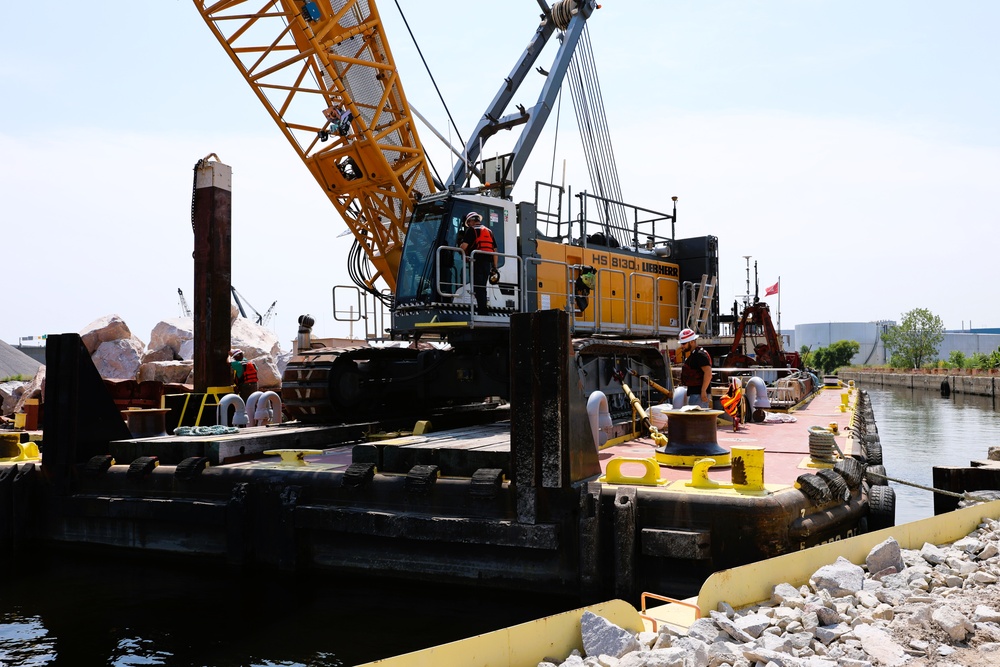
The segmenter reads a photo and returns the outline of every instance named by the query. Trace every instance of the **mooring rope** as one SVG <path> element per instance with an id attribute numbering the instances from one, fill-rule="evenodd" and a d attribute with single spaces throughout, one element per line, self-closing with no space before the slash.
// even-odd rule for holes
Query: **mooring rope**
<path id="1" fill-rule="evenodd" d="M 993 499 L 975 495 L 969 492 L 958 493 L 923 485 L 905 480 L 888 476 L 874 471 L 869 467 L 866 474 L 876 477 L 884 478 L 889 481 L 948 496 L 981 502 L 989 502 Z"/>

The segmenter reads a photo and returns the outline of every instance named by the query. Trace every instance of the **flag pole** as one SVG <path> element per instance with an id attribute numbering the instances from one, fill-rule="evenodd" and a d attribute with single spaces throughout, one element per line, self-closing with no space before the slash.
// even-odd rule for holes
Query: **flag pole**
<path id="1" fill-rule="evenodd" d="M 780 338 L 781 332 L 781 327 L 780 325 L 781 321 L 780 298 L 781 300 L 780 281 L 780 274 L 778 280 L 778 314 L 777 320 L 778 322 L 778 333 Z"/>

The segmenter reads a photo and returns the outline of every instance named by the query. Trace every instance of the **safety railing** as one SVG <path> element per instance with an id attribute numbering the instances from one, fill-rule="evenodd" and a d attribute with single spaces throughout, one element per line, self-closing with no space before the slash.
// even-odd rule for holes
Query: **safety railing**
<path id="1" fill-rule="evenodd" d="M 441 246 L 437 250 L 432 289 L 437 303 L 449 303 L 457 310 L 468 310 L 471 322 L 477 317 L 470 263 L 479 255 L 495 256 L 514 261 L 515 282 L 510 283 L 510 270 L 501 271 L 507 281 L 497 285 L 487 284 L 487 290 L 512 290 L 506 308 L 518 312 L 559 308 L 570 314 L 572 330 L 579 333 L 657 336 L 676 326 L 678 321 L 664 317 L 664 310 L 670 308 L 679 292 L 678 279 L 606 268 L 596 269 L 594 283 L 588 295 L 576 291 L 577 280 L 586 266 L 557 260 L 521 257 L 511 254 L 476 250 L 468 256 L 459 247 Z M 363 323 L 365 338 L 369 340 L 385 338 L 392 315 L 382 301 L 352 285 L 338 285 L 333 288 L 333 311 L 335 322 Z M 528 281 L 529 268 L 534 268 L 534 276 L 542 266 L 556 267 L 556 279 L 551 270 L 544 289 L 538 287 L 540 280 Z M 443 253 L 458 253 L 454 258 L 456 274 L 441 268 Z"/>
<path id="2" fill-rule="evenodd" d="M 538 231 L 546 237 L 559 239 L 583 246 L 629 247 L 654 254 L 657 247 L 668 247 L 672 245 L 675 235 L 676 203 L 673 213 L 666 213 L 645 208 L 584 192 L 574 195 L 579 201 L 579 211 L 574 218 L 572 206 L 568 207 L 567 220 L 562 219 L 562 198 L 564 191 L 562 187 L 538 181 L 535 187 L 535 205 Z M 556 210 L 552 210 L 552 197 L 556 197 Z M 574 196 L 570 193 L 570 204 Z"/>
<path id="3" fill-rule="evenodd" d="M 388 290 L 383 290 L 381 299 L 353 285 L 335 285 L 332 290 L 333 317 L 336 322 L 345 322 L 350 325 L 349 338 L 355 338 L 354 323 L 363 323 L 363 336 L 365 340 L 380 340 L 386 337 L 391 315 L 389 308 L 386 303 L 390 302 L 391 294 Z"/>
<path id="4" fill-rule="evenodd" d="M 469 256 L 460 247 L 448 246 L 441 246 L 437 248 L 437 259 L 435 266 L 434 292 L 441 300 L 454 304 L 456 308 L 467 306 L 471 317 L 476 316 L 475 309 L 476 305 L 472 272 L 467 269 L 478 256 L 493 256 L 514 262 L 516 283 L 504 282 L 497 285 L 486 284 L 487 290 L 508 288 L 513 290 L 514 312 L 524 310 L 522 286 L 525 280 L 522 258 L 514 254 L 492 252 L 483 250 L 474 250 Z M 443 252 L 454 252 L 460 255 L 453 260 L 458 264 L 459 273 L 456 281 L 452 281 L 450 276 L 444 276 L 441 272 Z M 468 302 L 464 299 L 468 295 Z"/>

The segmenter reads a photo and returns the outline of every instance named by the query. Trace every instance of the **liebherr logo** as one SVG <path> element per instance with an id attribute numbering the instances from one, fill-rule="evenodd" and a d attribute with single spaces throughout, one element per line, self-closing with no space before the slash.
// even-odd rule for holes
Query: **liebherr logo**
<path id="1" fill-rule="evenodd" d="M 649 262 L 642 262 L 641 266 L 641 270 L 645 272 L 668 276 L 678 276 L 679 272 L 678 267 L 674 266 L 660 264 Z"/>

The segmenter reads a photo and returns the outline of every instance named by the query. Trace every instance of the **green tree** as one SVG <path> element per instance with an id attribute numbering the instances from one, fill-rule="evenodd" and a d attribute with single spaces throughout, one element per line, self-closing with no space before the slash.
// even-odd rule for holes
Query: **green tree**
<path id="1" fill-rule="evenodd" d="M 814 367 L 814 363 L 811 350 L 811 346 L 807 345 L 802 345 L 800 349 L 800 356 L 802 363 L 804 367 L 809 368 Z"/>
<path id="2" fill-rule="evenodd" d="M 962 369 L 970 365 L 970 359 L 965 356 L 964 353 L 958 350 L 952 350 L 949 357 L 949 364 L 956 369 Z"/>
<path id="3" fill-rule="evenodd" d="M 829 347 L 821 347 L 812 354 L 812 362 L 824 373 L 831 373 L 843 366 L 849 365 L 851 360 L 858 352 L 860 348 L 860 344 L 855 341 L 842 340 L 831 344 Z"/>
<path id="4" fill-rule="evenodd" d="M 916 308 L 902 315 L 902 323 L 891 327 L 882 334 L 882 340 L 891 357 L 893 366 L 917 369 L 937 355 L 938 348 L 944 337 L 944 326 L 941 318 L 926 309 Z"/>
<path id="5" fill-rule="evenodd" d="M 997 367 L 995 363 L 998 352 L 994 352 L 989 354 L 977 352 L 970 356 L 966 367 L 987 371 Z"/>

